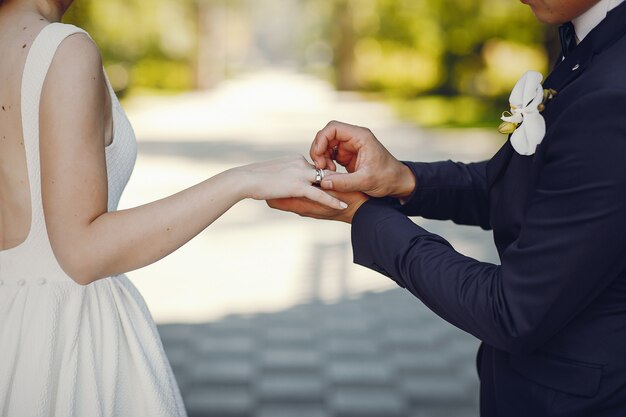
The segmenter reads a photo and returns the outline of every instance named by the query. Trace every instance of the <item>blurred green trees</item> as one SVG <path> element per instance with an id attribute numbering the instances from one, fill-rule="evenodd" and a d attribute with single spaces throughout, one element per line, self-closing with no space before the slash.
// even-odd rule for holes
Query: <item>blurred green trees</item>
<path id="1" fill-rule="evenodd" d="M 76 0 L 65 19 L 88 30 L 100 46 L 111 81 L 119 92 L 127 87 L 175 90 L 190 89 L 204 84 L 196 79 L 209 72 L 202 65 L 213 65 L 229 75 L 228 63 L 211 61 L 216 57 L 229 55 L 229 51 L 206 52 L 216 47 L 228 49 L 228 22 L 224 23 L 220 9 L 240 15 L 239 19 L 228 20 L 253 27 L 274 26 L 293 18 L 287 15 L 256 21 L 251 10 L 272 6 L 272 11 L 299 8 L 301 21 L 300 32 L 287 35 L 302 40 L 293 54 L 301 69 L 329 75 L 339 89 L 357 90 L 379 95 L 396 104 L 402 113 L 424 124 L 473 124 L 493 118 L 499 110 L 516 80 L 527 70 L 537 70 L 545 74 L 549 66 L 547 49 L 553 32 L 537 22 L 528 7 L 514 0 L 106 0 Z M 259 52 L 258 30 L 239 31 L 250 38 L 233 41 L 251 54 Z M 218 15 L 208 26 L 218 24 L 220 29 L 197 27 L 211 21 L 199 11 L 217 11 Z M 313 67 L 301 56 L 308 55 L 316 57 L 331 55 L 329 59 Z M 215 38 L 205 44 L 206 33 Z"/>
<path id="2" fill-rule="evenodd" d="M 536 70 L 545 74 L 549 66 L 547 47 L 552 41 L 551 35 L 553 31 L 538 23 L 527 6 L 511 0 L 334 0 L 334 8 L 328 10 L 328 33 L 335 35 L 334 52 L 335 79 L 339 88 L 352 89 L 381 93 L 396 104 L 401 112 L 423 124 L 472 124 L 493 119 L 500 110 L 514 84 L 526 70 Z"/>
<path id="3" fill-rule="evenodd" d="M 108 75 L 116 91 L 123 92 L 127 87 L 173 90 L 185 90 L 193 87 L 193 62 L 195 45 L 194 2 L 185 0 L 172 1 L 168 0 L 76 0 L 66 15 L 64 21 L 81 27 L 88 31 L 100 48 Z"/>

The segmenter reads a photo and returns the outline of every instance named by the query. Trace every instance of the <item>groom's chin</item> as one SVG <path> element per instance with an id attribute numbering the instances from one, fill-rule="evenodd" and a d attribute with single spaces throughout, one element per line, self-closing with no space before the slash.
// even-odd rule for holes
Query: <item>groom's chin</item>
<path id="1" fill-rule="evenodd" d="M 599 2 L 599 0 L 579 0 L 576 2 L 562 2 L 554 0 L 519 0 L 524 4 L 528 5 L 531 9 L 537 20 L 543 23 L 551 25 L 559 25 L 573 20 L 586 12 Z"/>

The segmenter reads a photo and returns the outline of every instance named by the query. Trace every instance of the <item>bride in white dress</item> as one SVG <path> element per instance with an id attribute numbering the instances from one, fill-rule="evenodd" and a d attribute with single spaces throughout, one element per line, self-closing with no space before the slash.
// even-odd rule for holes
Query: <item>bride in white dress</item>
<path id="1" fill-rule="evenodd" d="M 115 210 L 134 165 L 136 151 L 133 131 L 103 72 L 100 54 L 89 36 L 77 27 L 58 23 L 73 0 L 0 0 L 0 417 L 42 417 L 185 416 L 184 407 L 155 326 L 141 295 L 123 274 L 159 260 L 189 241 L 237 202 L 248 197 L 263 200 L 301 195 L 338 210 L 346 205 L 312 185 L 317 171 L 301 156 L 234 168 L 164 199 L 127 210 Z"/>

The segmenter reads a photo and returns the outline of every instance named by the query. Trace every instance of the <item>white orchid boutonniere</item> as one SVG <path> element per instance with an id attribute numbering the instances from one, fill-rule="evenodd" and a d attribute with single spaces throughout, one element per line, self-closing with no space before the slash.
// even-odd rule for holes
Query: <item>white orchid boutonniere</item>
<path id="1" fill-rule="evenodd" d="M 498 129 L 500 133 L 511 134 L 511 143 L 516 152 L 522 155 L 533 155 L 537 146 L 544 138 L 546 131 L 545 120 L 540 113 L 544 110 L 545 104 L 557 94 L 556 90 L 548 89 L 544 90 L 542 84 L 543 77 L 538 71 L 527 71 L 516 84 L 510 96 L 510 102 L 511 110 L 503 113 L 501 118 L 503 122 Z"/>

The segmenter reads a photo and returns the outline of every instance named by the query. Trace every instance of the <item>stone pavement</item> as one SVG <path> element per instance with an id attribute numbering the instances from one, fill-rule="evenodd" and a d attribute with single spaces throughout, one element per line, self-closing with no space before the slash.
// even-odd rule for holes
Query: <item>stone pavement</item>
<path id="1" fill-rule="evenodd" d="M 263 202 L 247 201 L 238 204 L 190 243 L 158 263 L 128 274 L 145 298 L 157 323 L 191 417 L 301 417 L 316 416 L 341 417 L 468 417 L 477 415 L 477 378 L 473 367 L 477 341 L 437 317 L 387 278 L 352 264 L 348 225 L 306 219 L 268 209 Z M 370 127 L 392 153 L 402 159 L 427 161 L 449 159 L 468 161 L 488 158 L 503 140 L 481 131 L 428 132 L 396 119 L 388 107 L 348 93 L 337 93 L 324 82 L 290 72 L 273 70 L 252 74 L 224 84 L 213 91 L 163 98 L 139 98 L 125 104 L 139 138 L 139 155 L 135 171 L 120 205 L 130 207 L 169 195 L 233 166 L 294 153 L 306 154 L 314 133 L 332 119 Z M 475 228 L 457 226 L 450 223 L 415 219 L 422 226 L 445 237 L 459 252 L 484 261 L 497 262 L 490 234 Z"/>
<path id="2" fill-rule="evenodd" d="M 161 325 L 159 329 L 191 417 L 477 417 L 478 386 L 474 365 L 478 341 L 439 319 L 404 291 L 398 289 L 375 293 L 366 293 L 356 298 L 329 304 L 307 303 L 276 313 L 228 317 L 212 323 Z"/>

